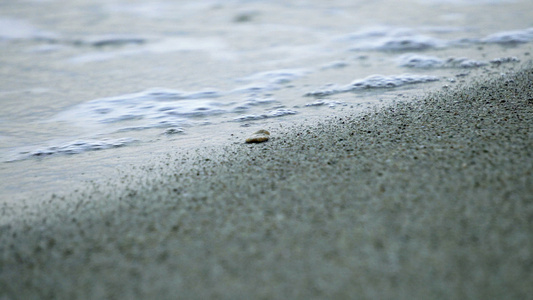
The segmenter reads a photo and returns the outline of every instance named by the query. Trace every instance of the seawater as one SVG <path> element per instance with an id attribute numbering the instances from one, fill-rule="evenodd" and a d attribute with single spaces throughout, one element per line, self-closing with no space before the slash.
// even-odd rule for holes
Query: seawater
<path id="1" fill-rule="evenodd" d="M 533 40 L 533 2 L 528 0 L 469 0 L 295 1 L 256 0 L 162 1 L 91 0 L 22 0 L 0 2 L 0 197 L 6 200 L 66 191 L 85 180 L 104 178 L 124 164 L 138 164 L 153 156 L 212 143 L 238 142 L 256 129 L 263 128 L 273 131 L 282 124 L 322 119 L 343 112 L 362 111 L 373 105 L 390 103 L 463 82 L 470 77 L 489 72 L 500 74 L 529 59 Z"/>

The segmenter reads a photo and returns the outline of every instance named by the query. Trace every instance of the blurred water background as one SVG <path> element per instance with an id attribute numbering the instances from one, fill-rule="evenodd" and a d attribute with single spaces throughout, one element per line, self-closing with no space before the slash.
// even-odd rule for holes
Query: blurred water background
<path id="1" fill-rule="evenodd" d="M 74 184 L 107 176 L 122 165 L 142 163 L 148 157 L 207 144 L 242 142 L 243 136 L 261 128 L 273 131 L 279 126 L 326 118 L 340 113 L 364 111 L 368 107 L 406 100 L 429 91 L 454 86 L 483 73 L 500 74 L 529 59 L 533 37 L 533 1 L 527 0 L 335 0 L 331 1 L 311 0 L 162 0 L 158 1 L 106 0 L 5 0 L 0 2 L 0 197 L 4 201 L 70 190 Z"/>

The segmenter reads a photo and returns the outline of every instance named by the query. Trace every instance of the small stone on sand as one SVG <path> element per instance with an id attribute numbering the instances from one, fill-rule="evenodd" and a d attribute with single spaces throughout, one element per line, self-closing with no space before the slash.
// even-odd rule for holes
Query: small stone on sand
<path id="1" fill-rule="evenodd" d="M 246 139 L 246 143 L 260 143 L 265 142 L 269 140 L 270 134 L 267 130 L 259 130 Z"/>

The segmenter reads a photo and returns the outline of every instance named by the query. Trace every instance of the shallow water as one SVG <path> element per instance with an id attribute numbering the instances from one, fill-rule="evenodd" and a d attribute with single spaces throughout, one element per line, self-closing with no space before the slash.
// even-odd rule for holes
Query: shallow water
<path id="1" fill-rule="evenodd" d="M 446 86 L 452 86 L 484 73 L 501 73 L 529 59 L 533 40 L 532 1 L 469 0 L 397 1 L 254 1 L 250 0 L 176 1 L 83 1 L 35 0 L 0 3 L 0 160 L 0 196 L 6 200 L 44 193 L 67 191 L 80 182 L 110 176 L 119 165 L 142 163 L 157 155 L 195 147 L 200 144 L 238 142 L 260 127 L 274 132 L 279 125 L 323 118 L 341 113 L 362 111 L 370 106 L 401 100 Z"/>

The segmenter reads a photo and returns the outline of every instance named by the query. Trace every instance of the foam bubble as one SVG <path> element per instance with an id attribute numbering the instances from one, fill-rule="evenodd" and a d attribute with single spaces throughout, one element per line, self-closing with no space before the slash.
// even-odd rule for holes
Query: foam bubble
<path id="1" fill-rule="evenodd" d="M 437 57 L 433 56 L 420 55 L 414 54 L 407 54 L 401 56 L 397 59 L 399 66 L 403 67 L 414 68 L 475 68 L 485 66 L 489 64 L 484 61 L 479 61 L 466 58 L 462 57 L 457 58 L 455 57 L 451 57 L 447 59 L 441 59 Z"/>
<path id="2" fill-rule="evenodd" d="M 444 63 L 444 60 L 434 56 L 412 54 L 401 55 L 397 60 L 398 64 L 402 67 L 417 68 L 429 68 L 442 67 Z"/>
<path id="3" fill-rule="evenodd" d="M 533 28 L 529 28 L 524 30 L 508 31 L 492 34 L 480 40 L 484 43 L 493 43 L 505 45 L 509 45 L 527 43 L 533 41 Z"/>
<path id="4" fill-rule="evenodd" d="M 249 84 L 235 88 L 231 93 L 245 93 L 252 94 L 263 93 L 279 89 L 296 79 L 304 76 L 311 72 L 306 69 L 280 69 L 278 70 L 274 70 L 256 73 L 249 76 L 239 78 L 235 81 Z"/>
<path id="5" fill-rule="evenodd" d="M 213 90 L 186 92 L 168 89 L 154 88 L 140 92 L 113 97 L 97 99 L 83 103 L 59 114 L 56 120 L 93 125 L 134 121 L 138 125 L 121 128 L 122 131 L 162 127 L 171 127 L 186 123 L 187 119 L 198 117 L 204 117 L 227 112 L 224 102 L 217 102 L 211 99 L 221 97 L 223 93 Z"/>
<path id="6" fill-rule="evenodd" d="M 447 67 L 470 68 L 475 68 L 484 66 L 488 65 L 488 63 L 484 61 L 479 61 L 461 57 L 457 58 L 453 57 L 448 59 L 445 62 L 445 66 Z"/>
<path id="7" fill-rule="evenodd" d="M 443 41 L 438 39 L 420 35 L 416 35 L 418 36 L 393 37 L 381 40 L 376 42 L 372 48 L 376 50 L 385 51 L 417 51 L 430 49 L 441 48 L 447 44 Z"/>
<path id="8" fill-rule="evenodd" d="M 305 96 L 318 97 L 323 97 L 331 95 L 341 93 L 348 92 L 351 90 L 345 86 L 334 84 L 329 84 L 319 90 L 309 92 L 303 95 Z"/>
<path id="9" fill-rule="evenodd" d="M 333 100 L 319 99 L 321 100 L 319 100 L 305 104 L 306 107 L 312 107 L 327 106 L 330 108 L 334 108 L 337 106 L 344 106 L 348 105 L 344 102 Z"/>
<path id="10" fill-rule="evenodd" d="M 380 88 L 384 88 L 399 87 L 404 85 L 420 83 L 424 83 L 438 80 L 438 78 L 434 76 L 405 74 L 400 75 L 392 76 L 375 75 L 370 76 L 360 80 L 355 80 L 347 87 L 351 87 L 351 90 L 362 89 Z"/>
<path id="11" fill-rule="evenodd" d="M 402 74 L 402 75 L 387 76 L 379 75 L 373 75 L 362 79 L 356 80 L 347 85 L 331 85 L 323 89 L 306 93 L 305 96 L 321 97 L 339 93 L 342 93 L 360 90 L 399 87 L 406 85 L 436 81 L 440 79 L 438 77 L 425 75 Z"/>
<path id="12" fill-rule="evenodd" d="M 234 118 L 234 121 L 242 122 L 249 121 L 259 120 L 263 119 L 280 117 L 288 115 L 292 115 L 297 114 L 297 112 L 292 110 L 286 109 L 277 109 L 268 112 L 264 114 L 252 115 L 245 115 Z"/>
<path id="13" fill-rule="evenodd" d="M 364 29 L 360 31 L 343 36 L 337 40 L 353 43 L 350 50 L 371 50 L 397 52 L 406 51 L 419 51 L 431 49 L 438 49 L 455 46 L 469 45 L 483 43 L 489 43 L 507 45 L 512 45 L 533 42 L 533 28 L 529 28 L 521 30 L 508 31 L 500 32 L 489 35 L 484 38 L 464 38 L 453 40 L 444 40 L 421 34 L 417 31 L 404 28 L 386 27 L 378 27 L 376 28 Z M 434 29 L 429 28 L 421 30 L 425 32 L 442 33 L 442 31 L 437 31 Z"/>
<path id="14" fill-rule="evenodd" d="M 90 151 L 104 150 L 106 149 L 122 147 L 135 142 L 135 140 L 130 138 L 122 138 L 118 139 L 89 140 L 78 140 L 54 146 L 50 146 L 43 148 L 27 152 L 20 152 L 12 161 L 21 160 L 33 157 L 40 157 L 56 155 L 68 155 L 77 154 Z"/>
<path id="15" fill-rule="evenodd" d="M 279 69 L 281 70 L 276 70 L 261 72 L 245 77 L 239 79 L 236 81 L 245 82 L 264 82 L 277 85 L 282 84 L 288 83 L 307 74 L 309 71 L 305 69 Z"/>
<path id="16" fill-rule="evenodd" d="M 448 43 L 442 40 L 420 34 L 413 30 L 404 28 L 388 27 L 378 27 L 376 28 L 364 29 L 360 31 L 341 37 L 341 40 L 349 41 L 352 42 L 351 50 L 367 50 L 390 51 L 416 51 L 446 47 Z"/>
<path id="17" fill-rule="evenodd" d="M 499 65 L 504 63 L 519 62 L 521 60 L 516 57 L 500 57 L 502 58 L 497 58 L 490 61 L 491 64 L 494 64 Z"/>

